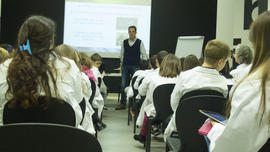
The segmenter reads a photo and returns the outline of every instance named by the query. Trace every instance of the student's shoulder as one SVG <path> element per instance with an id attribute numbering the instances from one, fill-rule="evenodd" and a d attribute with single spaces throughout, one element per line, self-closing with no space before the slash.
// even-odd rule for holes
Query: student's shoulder
<path id="1" fill-rule="evenodd" d="M 184 77 L 182 78 L 186 77 L 190 77 L 191 75 L 195 75 L 196 72 L 197 74 L 197 67 L 194 68 L 186 71 L 181 72 L 179 76 L 180 77 Z"/>
<path id="2" fill-rule="evenodd" d="M 0 65 L 0 69 L 7 69 L 12 60 L 11 58 L 9 59 L 8 59 L 2 63 Z"/>

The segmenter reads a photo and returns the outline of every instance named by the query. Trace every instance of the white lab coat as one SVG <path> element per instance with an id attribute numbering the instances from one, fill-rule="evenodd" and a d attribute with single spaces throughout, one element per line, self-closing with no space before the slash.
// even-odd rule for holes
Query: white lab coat
<path id="1" fill-rule="evenodd" d="M 270 81 L 268 80 L 266 84 L 266 100 L 265 104 L 266 108 L 264 115 L 261 122 L 261 126 L 259 125 L 260 121 L 260 116 L 261 111 L 259 111 L 260 107 L 261 97 L 262 92 L 261 87 L 260 69 L 248 76 L 236 89 L 233 95 L 231 105 L 231 114 L 227 122 L 226 127 L 219 124 L 214 125 L 208 134 L 208 138 L 209 138 L 211 142 L 210 147 L 210 152 L 255 152 L 259 150 L 265 143 L 270 136 L 269 129 L 269 122 L 268 117 L 270 110 Z"/>
<path id="2" fill-rule="evenodd" d="M 149 86 L 150 83 L 153 77 L 155 77 L 155 75 L 159 75 L 159 68 L 156 69 L 146 74 L 143 80 L 141 85 L 139 86 L 138 91 L 140 96 L 146 96 L 146 97 L 141 107 L 139 114 L 137 118 L 136 125 L 138 126 L 142 126 L 143 121 L 144 117 L 144 107 L 148 105 L 148 104 L 147 100 L 148 101 L 147 97 L 150 97 L 150 93 L 148 92 Z"/>
<path id="3" fill-rule="evenodd" d="M 199 66 L 187 71 L 181 73 L 171 96 L 171 105 L 174 112 L 173 116 L 170 121 L 164 133 L 164 140 L 166 140 L 166 138 L 170 136 L 173 131 L 177 131 L 176 127 L 175 118 L 175 113 L 181 98 L 184 94 L 194 90 L 202 89 L 203 90 L 213 90 L 217 91 L 221 93 L 226 97 L 228 93 L 227 81 L 226 78 L 219 74 L 219 73 L 216 69 L 212 69 Z"/>
<path id="4" fill-rule="evenodd" d="M 98 86 L 98 80 L 97 82 L 96 80 L 96 91 L 95 96 L 93 102 L 93 107 L 98 109 L 98 117 L 101 118 L 101 115 L 103 110 L 104 104 L 104 98 L 102 97 L 101 90 L 100 90 L 102 87 L 102 85 L 100 89 Z M 98 79 L 99 78 L 101 78 L 102 80 L 102 76 L 97 67 L 93 66 L 91 69 L 96 79 L 97 81 Z"/>
<path id="5" fill-rule="evenodd" d="M 139 73 L 138 76 L 134 84 L 134 88 L 137 89 L 139 88 L 139 84 L 140 80 L 144 78 L 146 75 L 152 71 L 154 71 L 154 69 L 147 69 L 149 70 L 145 70 L 141 72 L 140 71 L 140 75 Z"/>
<path id="6" fill-rule="evenodd" d="M 149 104 L 144 107 L 144 110 L 147 115 L 147 116 L 151 116 L 155 117 L 156 113 L 156 112 L 153 101 L 153 94 L 155 89 L 159 86 L 165 84 L 175 84 L 178 78 L 178 77 L 171 78 L 167 77 L 163 77 L 159 75 L 155 75 L 152 79 L 152 80 L 149 85 L 149 88 L 147 92 L 150 92 L 146 94 L 150 96 L 146 98 L 149 100 L 147 100 L 147 104 Z M 168 102 L 170 102 L 169 100 Z"/>
<path id="7" fill-rule="evenodd" d="M 146 96 L 149 85 L 153 76 L 158 74 L 159 72 L 159 68 L 158 68 L 154 70 L 149 72 L 149 73 L 146 74 L 141 84 L 138 88 L 138 91 L 141 96 Z"/>
<path id="8" fill-rule="evenodd" d="M 74 110 L 76 118 L 76 126 L 80 128 L 82 127 L 78 124 L 81 122 L 82 118 L 82 113 L 81 109 L 79 105 L 83 98 L 82 87 L 82 79 L 81 74 L 77 66 L 74 61 L 64 57 L 63 58 L 67 63 L 64 62 L 56 58 L 55 65 L 56 70 L 57 68 L 57 72 L 58 73 L 54 73 L 54 77 L 56 78 L 56 85 L 58 90 L 59 96 L 62 99 L 71 105 Z M 0 74 L 1 72 L 0 81 L 0 125 L 4 124 L 3 123 L 3 110 L 5 105 L 9 99 L 6 99 L 5 96 L 8 86 L 6 79 L 8 67 L 12 59 L 9 59 L 0 65 Z M 51 88 L 51 92 L 53 97 L 56 97 L 54 90 L 53 84 L 49 76 L 49 84 Z M 40 88 L 40 96 L 45 95 L 44 89 Z M 51 57 L 49 60 L 49 65 L 51 65 Z M 68 65 L 69 63 L 70 67 L 68 69 Z"/>
<path id="9" fill-rule="evenodd" d="M 247 76 L 251 68 L 251 64 L 241 64 L 237 66 L 237 68 L 231 71 L 230 74 L 231 75 L 233 76 L 233 80 L 235 84 L 239 82 L 246 76 Z"/>
<path id="10" fill-rule="evenodd" d="M 219 73 L 216 69 L 212 69 L 199 66 L 189 70 L 181 73 L 178 81 L 177 82 L 175 87 L 171 96 L 171 104 L 173 111 L 176 111 L 177 107 L 178 107 L 179 101 L 184 94 L 191 91 L 200 89 L 205 90 L 213 90 L 217 91 L 221 93 L 226 97 L 228 93 L 227 79 L 223 76 L 219 74 Z"/>
<path id="11" fill-rule="evenodd" d="M 131 80 L 130 83 L 129 87 L 128 88 L 127 95 L 127 99 L 128 101 L 130 97 L 131 98 L 134 94 L 133 90 L 132 89 L 131 82 L 132 84 L 132 79 L 137 76 L 137 77 L 134 83 L 133 87 L 135 88 L 135 83 L 140 76 L 141 79 L 142 75 L 145 75 L 146 71 L 144 70 L 137 70 L 133 75 Z M 138 85 L 137 88 L 135 89 L 138 89 Z"/>
<path id="12" fill-rule="evenodd" d="M 81 125 L 83 129 L 90 133 L 94 135 L 96 133 L 95 130 L 92 119 L 92 115 L 93 115 L 95 111 L 93 109 L 89 101 L 90 97 L 92 93 L 91 86 L 91 84 L 88 77 L 85 73 L 81 72 L 82 78 L 82 88 L 83 94 L 86 104 L 86 106 L 84 118 Z"/>

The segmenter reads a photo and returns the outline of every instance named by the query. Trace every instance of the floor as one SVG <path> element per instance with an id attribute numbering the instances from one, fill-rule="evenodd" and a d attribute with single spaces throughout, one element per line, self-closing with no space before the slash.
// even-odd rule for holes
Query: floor
<path id="1" fill-rule="evenodd" d="M 106 105 L 110 108 L 109 109 L 103 111 L 103 119 L 104 123 L 108 126 L 105 129 L 98 133 L 98 139 L 102 147 L 103 151 L 104 152 L 144 152 L 145 150 L 142 144 L 137 141 L 136 142 L 133 138 L 133 122 L 132 120 L 131 125 L 127 126 L 127 110 L 114 111 L 114 107 L 118 104 L 117 99 L 117 94 L 109 94 Z M 165 144 L 162 140 L 162 135 L 157 136 L 159 137 L 152 137 L 151 141 L 151 152 L 164 152 L 165 150 Z M 137 129 L 138 133 L 139 129 Z"/>

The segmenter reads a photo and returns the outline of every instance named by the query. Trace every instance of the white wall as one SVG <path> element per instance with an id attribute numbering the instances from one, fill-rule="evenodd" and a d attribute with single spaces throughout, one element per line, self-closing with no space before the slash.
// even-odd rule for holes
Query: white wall
<path id="1" fill-rule="evenodd" d="M 216 39 L 222 40 L 229 44 L 230 47 L 233 48 L 233 38 L 241 38 L 241 42 L 250 46 L 251 46 L 251 42 L 250 44 L 248 37 L 249 33 L 249 30 L 245 30 L 243 29 L 244 25 L 244 0 L 218 0 L 217 15 L 217 22 Z M 258 12 L 257 8 L 253 13 L 253 18 L 256 18 L 256 12 Z M 268 11 L 270 8 L 270 0 L 268 0 Z"/>
<path id="2" fill-rule="evenodd" d="M 233 17 L 232 6 L 234 0 L 218 0 L 217 3 L 217 18 L 216 35 L 216 39 L 222 40 L 226 42 L 231 48 L 233 43 L 233 40 L 232 42 L 233 32 L 233 26 L 232 21 Z"/>

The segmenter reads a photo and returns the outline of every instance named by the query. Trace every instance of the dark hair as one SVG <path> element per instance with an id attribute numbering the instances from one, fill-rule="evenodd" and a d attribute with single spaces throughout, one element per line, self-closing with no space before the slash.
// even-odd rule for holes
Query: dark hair
<path id="1" fill-rule="evenodd" d="M 204 57 L 201 56 L 198 60 L 199 60 L 200 65 L 202 65 L 204 61 Z"/>
<path id="2" fill-rule="evenodd" d="M 169 55 L 165 56 L 161 64 L 159 74 L 161 75 L 159 76 L 173 78 L 179 75 L 181 71 L 181 63 L 180 59 L 173 54 L 167 54 Z"/>
<path id="3" fill-rule="evenodd" d="M 153 69 L 156 69 L 157 68 L 156 63 L 157 55 L 153 55 L 150 59 L 150 63 Z"/>
<path id="4" fill-rule="evenodd" d="M 191 54 L 191 55 L 186 56 L 186 58 L 185 58 L 183 67 L 184 67 L 183 71 L 185 71 L 191 69 L 195 67 L 200 66 L 199 60 L 198 59 L 195 55 Z"/>
<path id="5" fill-rule="evenodd" d="M 146 60 L 140 60 L 139 63 L 139 68 L 140 70 L 144 70 L 148 69 L 148 61 Z"/>
<path id="6" fill-rule="evenodd" d="M 93 53 L 95 54 L 91 55 L 91 60 L 95 62 L 98 61 L 102 61 L 102 57 L 97 53 Z"/>
<path id="7" fill-rule="evenodd" d="M 269 80 L 270 72 L 269 73 L 270 55 L 270 44 L 269 46 L 270 38 L 270 11 L 266 11 L 258 16 L 255 21 L 251 24 L 249 36 L 249 38 L 254 48 L 254 58 L 252 62 L 252 66 L 249 75 L 256 71 L 260 68 L 263 70 L 261 72 L 260 70 L 261 86 L 260 90 L 262 91 L 261 96 L 260 106 L 258 110 L 258 114 L 260 117 L 260 124 L 261 126 L 263 115 L 265 114 L 266 108 L 266 102 L 268 102 L 266 99 L 266 81 Z M 231 100 L 232 102 L 231 98 L 227 103 L 226 116 L 228 117 L 230 116 L 231 106 Z M 237 88 L 245 79 L 244 79 L 240 81 L 236 87 Z M 270 115 L 267 116 L 268 120 L 268 124 L 270 124 Z M 234 93 L 235 92 L 233 92 L 232 97 Z"/>
<path id="8" fill-rule="evenodd" d="M 168 55 L 168 52 L 164 50 L 162 51 L 161 51 L 157 54 L 157 58 L 159 65 L 161 65 L 164 58 L 164 57 Z"/>
<path id="9" fill-rule="evenodd" d="M 184 63 L 185 57 L 181 57 L 180 59 L 181 63 L 181 68 L 183 71 L 184 67 Z"/>
<path id="10" fill-rule="evenodd" d="M 136 26 L 132 25 L 133 26 L 129 26 L 128 29 L 129 31 L 130 28 L 134 28 L 136 33 L 137 31 L 137 30 Z"/>
<path id="11" fill-rule="evenodd" d="M 32 16 L 27 18 L 21 26 L 18 35 L 18 45 L 25 44 L 29 39 L 32 56 L 28 51 L 30 50 L 23 51 L 15 50 L 15 53 L 13 59 L 10 64 L 8 70 L 7 78 L 8 88 L 6 95 L 6 97 L 10 97 L 9 103 L 9 107 L 14 107 L 18 105 L 25 109 L 31 108 L 40 104 L 38 102 L 38 98 L 40 95 L 40 88 L 44 90 L 45 92 L 46 101 L 41 104 L 48 105 L 52 94 L 49 81 L 51 80 L 53 85 L 56 97 L 58 96 L 56 82 L 56 80 L 53 73 L 56 73 L 57 70 L 54 65 L 56 58 L 55 54 L 51 52 L 54 41 L 55 29 L 55 23 L 51 19 L 41 16 Z M 52 57 L 52 64 L 51 67 L 48 63 L 50 57 Z"/>

